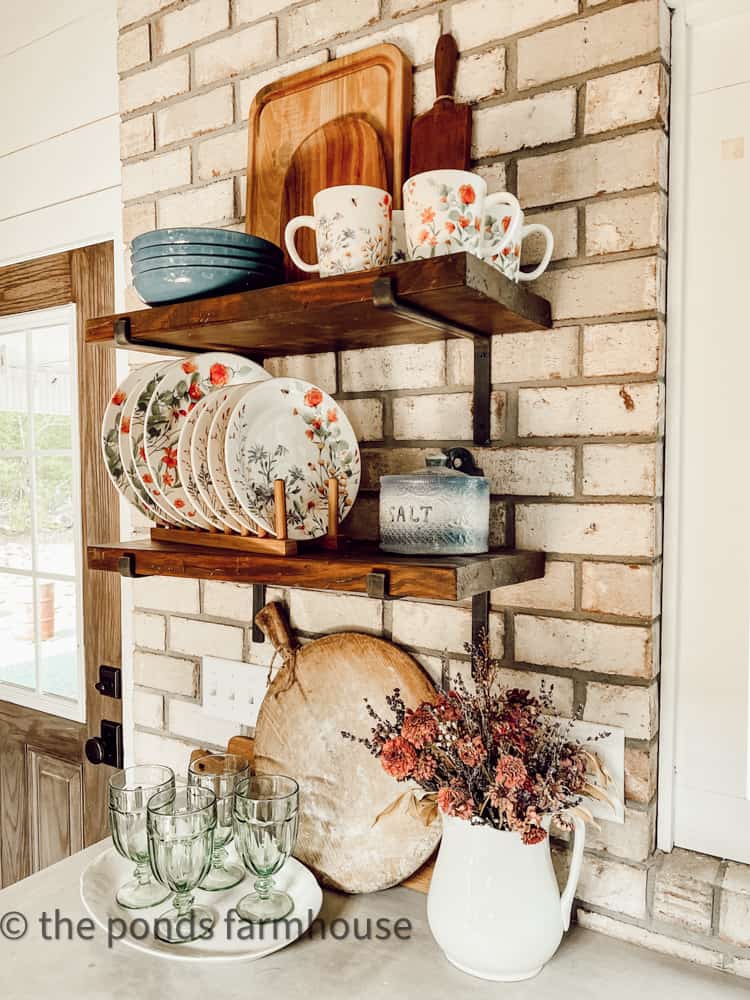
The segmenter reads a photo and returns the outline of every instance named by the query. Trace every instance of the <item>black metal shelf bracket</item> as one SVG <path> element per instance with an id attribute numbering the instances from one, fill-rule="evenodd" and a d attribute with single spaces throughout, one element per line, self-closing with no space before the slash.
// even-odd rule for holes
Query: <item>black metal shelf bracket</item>
<path id="1" fill-rule="evenodd" d="M 476 645 L 488 634 L 489 628 L 490 593 L 487 591 L 472 596 L 472 644 Z"/>
<path id="2" fill-rule="evenodd" d="M 197 353 L 202 349 L 170 347 L 161 343 L 145 340 L 136 340 L 132 338 L 130 318 L 126 316 L 117 318 L 114 322 L 114 340 L 116 347 L 124 349 L 160 353 L 183 356 L 187 353 Z"/>
<path id="3" fill-rule="evenodd" d="M 367 597 L 375 599 L 386 599 L 388 596 L 388 576 L 387 572 L 378 571 L 367 574 Z"/>
<path id="4" fill-rule="evenodd" d="M 118 562 L 118 571 L 122 578 L 137 578 L 142 575 L 136 572 L 136 561 L 134 553 L 127 553 L 119 557 Z"/>
<path id="5" fill-rule="evenodd" d="M 491 345 L 490 336 L 453 323 L 427 311 L 405 303 L 398 299 L 394 286 L 393 276 L 384 276 L 376 279 L 373 285 L 373 305 L 379 309 L 386 309 L 408 321 L 436 330 L 447 336 L 471 340 L 474 345 L 473 438 L 475 445 L 487 445 L 490 440 L 490 411 L 491 377 L 490 355 Z"/>
<path id="6" fill-rule="evenodd" d="M 266 638 L 264 633 L 255 620 L 258 614 L 266 604 L 266 586 L 263 584 L 253 584 L 252 589 L 252 643 L 264 643 Z"/>

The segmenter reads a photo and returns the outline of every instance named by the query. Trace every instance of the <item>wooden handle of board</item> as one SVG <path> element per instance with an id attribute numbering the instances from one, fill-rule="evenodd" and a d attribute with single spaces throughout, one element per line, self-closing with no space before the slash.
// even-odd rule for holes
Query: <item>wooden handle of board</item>
<path id="1" fill-rule="evenodd" d="M 435 51 L 434 64 L 436 95 L 436 101 L 445 98 L 453 99 L 458 56 L 457 43 L 451 34 L 442 34 L 438 40 Z"/>
<path id="2" fill-rule="evenodd" d="M 206 749 L 195 749 L 190 756 L 190 764 L 201 761 L 201 773 L 222 773 L 223 767 L 221 760 L 222 755 L 220 752 Z M 252 771 L 254 764 L 254 738 L 241 736 L 234 736 L 228 742 L 226 753 L 241 757 L 247 760 Z"/>
<path id="3" fill-rule="evenodd" d="M 286 659 L 289 652 L 294 649 L 296 645 L 281 606 L 277 603 L 271 602 L 259 611 L 255 618 L 255 622 L 276 650 Z"/>

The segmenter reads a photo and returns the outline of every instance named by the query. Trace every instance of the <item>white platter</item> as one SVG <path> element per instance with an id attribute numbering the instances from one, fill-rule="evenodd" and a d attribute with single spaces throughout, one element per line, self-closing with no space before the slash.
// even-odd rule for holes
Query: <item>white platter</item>
<path id="1" fill-rule="evenodd" d="M 317 539 L 328 531 L 328 479 L 337 478 L 339 486 L 339 522 L 348 515 L 358 493 L 361 471 L 359 447 L 352 426 L 338 403 L 318 387 L 300 379 L 285 377 L 258 384 L 241 397 L 233 409 L 226 432 L 225 463 L 232 489 L 245 512 L 270 534 L 274 534 L 274 480 L 285 479 L 288 538 L 297 540 Z"/>
<path id="2" fill-rule="evenodd" d="M 201 512 L 182 484 L 177 463 L 177 450 L 181 430 L 187 417 L 197 402 L 210 392 L 232 385 L 251 383 L 270 378 L 269 374 L 259 365 L 238 355 L 222 352 L 209 352 L 188 357 L 168 366 L 161 381 L 149 402 L 145 420 L 145 447 L 146 461 L 151 477 L 168 505 L 195 526 L 209 528 L 214 526 Z"/>
<path id="3" fill-rule="evenodd" d="M 294 858 L 290 858 L 274 880 L 277 887 L 291 896 L 295 903 L 294 909 L 286 920 L 264 925 L 251 925 L 235 917 L 231 924 L 231 934 L 227 933 L 227 915 L 242 897 L 253 890 L 253 881 L 250 876 L 237 886 L 224 892 L 207 892 L 196 889 L 195 902 L 214 911 L 217 919 L 212 936 L 196 941 L 168 944 L 156 938 L 153 933 L 154 921 L 171 906 L 171 901 L 143 910 L 125 910 L 114 899 L 117 886 L 132 876 L 133 865 L 124 859 L 110 846 L 95 858 L 81 874 L 80 889 L 82 902 L 95 923 L 107 933 L 112 927 L 114 936 L 122 927 L 133 928 L 138 937 L 126 932 L 121 940 L 122 944 L 135 950 L 174 961 L 196 961 L 211 962 L 256 960 L 288 946 L 306 931 L 319 913 L 322 903 L 322 891 L 312 873 Z M 148 929 L 143 939 L 139 939 L 147 925 Z"/>

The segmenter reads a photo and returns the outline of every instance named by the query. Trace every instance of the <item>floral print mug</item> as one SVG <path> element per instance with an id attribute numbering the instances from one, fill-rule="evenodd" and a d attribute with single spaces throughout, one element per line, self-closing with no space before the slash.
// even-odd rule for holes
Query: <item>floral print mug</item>
<path id="1" fill-rule="evenodd" d="M 491 213 L 486 216 L 479 254 L 513 282 L 527 282 L 538 278 L 546 269 L 551 259 L 554 245 L 553 233 L 546 225 L 535 223 L 524 226 L 524 212 L 520 210 L 515 222 L 508 212 Z M 531 271 L 521 271 L 520 267 L 523 241 L 533 234 L 539 234 L 544 238 L 545 248 L 540 263 Z"/>
<path id="2" fill-rule="evenodd" d="M 342 185 L 324 189 L 313 197 L 314 216 L 300 216 L 290 220 L 286 227 L 284 237 L 289 256 L 298 268 L 308 273 L 319 273 L 321 277 L 376 268 L 389 263 L 391 256 L 391 231 L 392 197 L 384 190 L 364 185 Z M 311 228 L 316 234 L 318 264 L 310 264 L 302 259 L 295 245 L 296 232 L 302 228 Z"/>
<path id="3" fill-rule="evenodd" d="M 486 181 L 479 175 L 468 171 L 452 170 L 435 170 L 412 176 L 403 187 L 408 259 L 421 259 L 465 251 L 481 257 L 482 234 L 489 212 L 511 218 L 508 229 L 513 229 L 521 213 L 520 206 L 512 194 L 501 192 L 488 195 Z M 512 236 L 509 231 L 506 239 L 500 243 L 500 252 Z"/>

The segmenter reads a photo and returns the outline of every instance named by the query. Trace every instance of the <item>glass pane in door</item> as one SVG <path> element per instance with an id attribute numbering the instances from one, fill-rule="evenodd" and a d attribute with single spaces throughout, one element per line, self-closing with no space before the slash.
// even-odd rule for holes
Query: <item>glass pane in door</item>
<path id="1" fill-rule="evenodd" d="M 28 457 L 18 456 L 0 450 L 0 566 L 16 569 L 30 570 L 32 566 L 32 549 L 31 540 L 32 532 L 31 479 Z"/>
<path id="2" fill-rule="evenodd" d="M 0 682 L 36 691 L 35 626 L 34 591 L 32 577 L 1 573 L 0 578 L 0 642 Z"/>
<path id="3" fill-rule="evenodd" d="M 73 469 L 70 455 L 52 455 L 38 454 L 35 460 L 35 500 L 37 565 L 43 572 L 70 575 L 75 575 L 75 517 L 73 493 Z"/>
<path id="4" fill-rule="evenodd" d="M 80 468 L 74 442 L 78 442 L 75 337 L 75 314 L 72 306 L 23 316 L 0 318 L 0 698 L 74 719 L 83 719 L 83 653 L 80 635 L 81 584 Z"/>
<path id="5" fill-rule="evenodd" d="M 38 626 L 40 667 L 40 684 L 42 692 L 64 698 L 75 699 L 77 691 L 78 647 L 78 631 L 76 589 L 74 582 L 39 578 L 36 583 L 39 620 Z"/>

